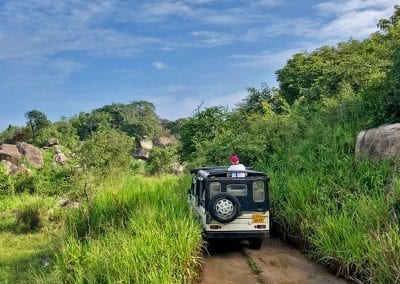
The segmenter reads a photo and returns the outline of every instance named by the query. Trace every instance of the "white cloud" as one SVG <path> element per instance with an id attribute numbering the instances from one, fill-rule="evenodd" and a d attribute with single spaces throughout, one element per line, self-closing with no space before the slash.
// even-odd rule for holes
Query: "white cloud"
<path id="1" fill-rule="evenodd" d="M 233 36 L 225 33 L 212 31 L 207 31 L 204 30 L 200 31 L 195 31 L 190 34 L 194 37 L 197 38 L 197 42 L 194 44 L 198 47 L 202 46 L 205 47 L 217 46 L 230 44 L 231 43 L 235 40 Z"/>
<path id="2" fill-rule="evenodd" d="M 250 54 L 244 54 L 234 55 L 229 58 L 236 60 L 235 61 L 235 65 L 249 68 L 268 67 L 268 69 L 275 70 L 282 67 L 291 56 L 296 53 L 301 52 L 302 48 L 297 49 L 290 49 L 277 52 L 264 51 L 260 53 Z"/>
<path id="3" fill-rule="evenodd" d="M 393 12 L 393 7 L 395 3 L 393 0 L 350 0 L 346 1 L 324 2 L 313 7 L 319 12 L 321 16 L 330 19 L 327 23 L 321 25 L 319 29 L 314 31 L 311 35 L 321 39 L 328 40 L 331 42 L 345 40 L 351 37 L 359 39 L 364 38 L 378 30 L 376 25 L 380 19 L 390 17 Z"/>
<path id="4" fill-rule="evenodd" d="M 169 69 L 169 66 L 166 64 L 162 62 L 158 61 L 153 61 L 151 65 L 155 68 L 159 70 L 165 70 Z"/>

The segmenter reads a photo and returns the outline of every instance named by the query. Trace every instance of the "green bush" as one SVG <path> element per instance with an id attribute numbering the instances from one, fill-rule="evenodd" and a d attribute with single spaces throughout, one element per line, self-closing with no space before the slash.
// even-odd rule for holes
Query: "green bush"
<path id="1" fill-rule="evenodd" d="M 17 193 L 24 193 L 22 192 L 28 193 L 32 193 L 30 194 L 37 192 L 37 183 L 36 179 L 34 175 L 19 174 L 14 177 L 15 191 Z"/>
<path id="2" fill-rule="evenodd" d="M 43 203 L 39 201 L 34 201 L 34 202 L 23 204 L 16 212 L 16 221 L 17 229 L 22 232 L 26 232 L 37 231 L 42 227 L 43 223 L 42 219 Z"/>
<path id="3" fill-rule="evenodd" d="M 4 168 L 2 164 L 0 164 L 0 195 L 10 195 L 14 193 L 14 187 L 11 179 L 9 175 L 6 173 Z"/>
<path id="4" fill-rule="evenodd" d="M 155 147 L 151 150 L 150 157 L 147 162 L 146 167 L 147 171 L 151 174 L 164 174 L 173 173 L 173 164 L 177 162 L 176 153 L 176 149 L 172 147 L 164 148 L 159 147 Z"/>
<path id="5" fill-rule="evenodd" d="M 79 152 L 80 156 L 80 163 L 82 166 L 104 172 L 108 172 L 114 168 L 119 169 L 124 168 L 128 168 L 132 159 L 131 156 L 134 145 L 134 139 L 128 136 L 119 130 L 110 129 L 105 131 L 95 133 L 83 143 Z"/>

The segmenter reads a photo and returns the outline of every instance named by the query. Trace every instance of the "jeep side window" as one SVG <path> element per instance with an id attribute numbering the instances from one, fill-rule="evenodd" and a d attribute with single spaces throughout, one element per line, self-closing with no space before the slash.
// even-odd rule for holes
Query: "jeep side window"
<path id="1" fill-rule="evenodd" d="M 201 179 L 199 186 L 200 184 L 199 193 L 199 205 L 204 205 L 205 199 L 204 181 L 202 180 Z"/>
<path id="2" fill-rule="evenodd" d="M 220 182 L 210 182 L 209 187 L 210 194 L 210 198 L 211 198 L 216 195 L 216 194 L 221 192 L 221 186 Z"/>
<path id="3" fill-rule="evenodd" d="M 230 184 L 228 185 L 227 186 L 227 193 L 229 193 L 236 196 L 246 196 L 247 194 L 247 186 L 244 184 Z"/>
<path id="4" fill-rule="evenodd" d="M 263 202 L 265 199 L 265 193 L 264 182 L 262 181 L 254 181 L 253 184 L 253 200 L 256 202 Z"/>

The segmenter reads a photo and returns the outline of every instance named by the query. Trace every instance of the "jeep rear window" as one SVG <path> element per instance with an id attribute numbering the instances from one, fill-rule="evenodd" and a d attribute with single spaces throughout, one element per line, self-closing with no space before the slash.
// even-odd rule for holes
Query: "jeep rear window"
<path id="1" fill-rule="evenodd" d="M 263 181 L 254 181 L 253 184 L 253 200 L 256 202 L 263 202 L 265 198 L 265 194 L 264 183 Z"/>
<path id="2" fill-rule="evenodd" d="M 227 186 L 227 193 L 229 193 L 236 196 L 246 196 L 247 194 L 247 186 L 244 184 L 230 184 L 228 185 Z"/>
<path id="3" fill-rule="evenodd" d="M 221 184 L 218 182 L 210 182 L 209 186 L 210 194 L 210 198 L 211 198 L 217 194 L 217 193 L 221 192 Z"/>

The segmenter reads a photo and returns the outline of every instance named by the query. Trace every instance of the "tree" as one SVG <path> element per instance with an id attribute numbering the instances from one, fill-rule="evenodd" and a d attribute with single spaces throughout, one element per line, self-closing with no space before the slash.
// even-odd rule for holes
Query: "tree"
<path id="1" fill-rule="evenodd" d="M 36 142 L 36 138 L 37 132 L 41 129 L 46 127 L 52 123 L 47 119 L 47 116 L 42 112 L 37 110 L 33 110 L 25 113 L 25 116 L 27 120 L 27 126 L 31 128 L 32 134 L 32 139 L 34 144 Z"/>
<path id="2" fill-rule="evenodd" d="M 196 157 L 196 150 L 201 145 L 208 142 L 213 140 L 219 133 L 224 128 L 224 124 L 227 116 L 227 112 L 225 108 L 218 106 L 220 107 L 211 107 L 199 112 L 192 117 L 182 121 L 180 127 L 179 126 L 180 131 L 181 143 L 179 151 L 180 156 L 181 160 L 194 160 Z"/>
<path id="3" fill-rule="evenodd" d="M 132 159 L 131 156 L 134 146 L 134 139 L 130 137 L 118 130 L 114 129 L 110 129 L 105 131 L 101 131 L 94 133 L 83 143 L 79 152 L 81 165 L 84 165 L 89 168 L 95 168 L 101 172 L 108 171 L 115 169 L 127 168 Z"/>
<path id="4" fill-rule="evenodd" d="M 280 94 L 278 90 L 274 88 L 269 88 L 267 84 L 262 84 L 260 89 L 252 87 L 247 89 L 249 94 L 242 102 L 237 105 L 239 111 L 248 114 L 254 113 L 263 114 L 267 114 L 271 109 L 274 113 L 281 114 L 288 110 L 288 105 L 285 100 Z"/>

